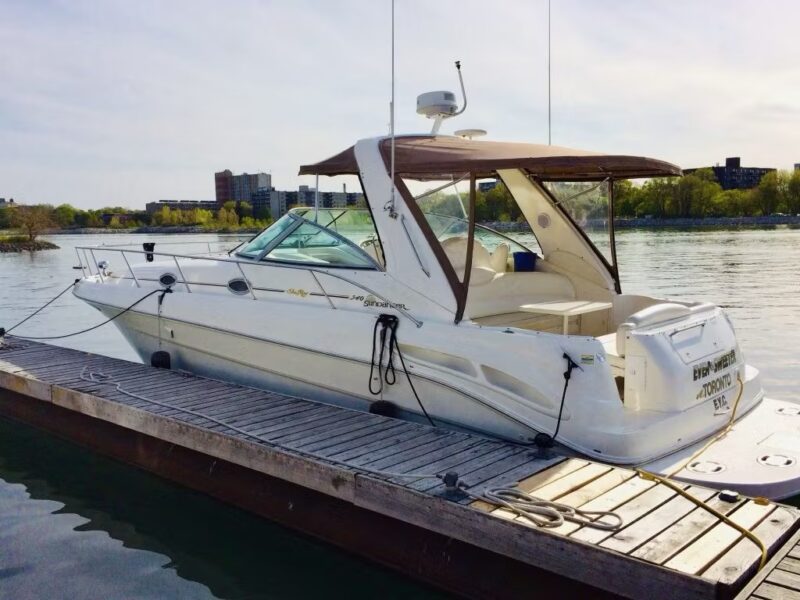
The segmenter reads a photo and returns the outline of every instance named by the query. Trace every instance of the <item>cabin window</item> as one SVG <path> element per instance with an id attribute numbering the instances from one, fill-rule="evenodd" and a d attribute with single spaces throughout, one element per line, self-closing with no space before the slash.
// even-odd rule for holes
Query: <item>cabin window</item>
<path id="1" fill-rule="evenodd" d="M 367 208 L 320 208 L 317 213 L 312 207 L 295 208 L 293 212 L 308 220 L 334 232 L 360 248 L 381 266 L 385 266 L 385 261 L 382 248 L 371 213 Z"/>
<path id="2" fill-rule="evenodd" d="M 244 257 L 257 260 L 279 261 L 319 266 L 370 269 L 381 268 L 381 263 L 362 246 L 333 230 L 322 226 L 322 222 L 331 226 L 331 223 L 321 218 L 317 224 L 303 217 L 303 210 L 294 210 L 280 219 L 244 246 L 237 254 Z"/>
<path id="3" fill-rule="evenodd" d="M 295 220 L 291 215 L 287 214 L 271 225 L 254 238 L 244 245 L 242 249 L 236 253 L 247 258 L 258 258 L 268 246 L 285 233 L 286 231 L 295 226 Z"/>
<path id="4" fill-rule="evenodd" d="M 428 181 L 424 182 L 404 181 L 412 192 L 413 198 L 425 218 L 435 237 L 439 242 L 460 282 L 464 280 L 466 267 L 469 231 L 468 209 L 470 180 L 468 174 L 462 174 L 443 181 Z"/>
<path id="5" fill-rule="evenodd" d="M 609 181 L 599 182 L 543 182 L 543 184 L 556 200 L 560 206 L 583 231 L 595 247 L 609 263 L 613 263 L 609 222 Z"/>
<path id="6" fill-rule="evenodd" d="M 280 261 L 327 267 L 376 268 L 376 263 L 361 249 L 348 240 L 338 236 L 320 226 L 296 216 L 291 216 L 299 221 L 299 225 L 290 231 L 275 245 L 266 254 L 261 260 Z"/>
<path id="7" fill-rule="evenodd" d="M 469 231 L 469 175 L 453 176 L 450 181 L 436 181 L 422 182 L 403 180 L 409 190 L 413 190 L 414 199 L 436 238 L 440 243 L 460 281 L 464 282 Z M 487 226 L 476 223 L 473 247 L 471 285 L 483 283 L 497 273 L 512 269 L 514 253 L 541 252 L 533 234 L 529 232 L 521 236 L 526 245 Z M 476 221 L 487 215 L 500 223 L 509 222 L 520 212 L 510 193 L 505 205 L 485 207 L 486 202 L 500 205 L 502 200 L 500 191 L 491 192 L 491 187 L 484 193 L 479 186 L 476 190 Z M 496 186 L 501 184 L 491 181 Z"/>

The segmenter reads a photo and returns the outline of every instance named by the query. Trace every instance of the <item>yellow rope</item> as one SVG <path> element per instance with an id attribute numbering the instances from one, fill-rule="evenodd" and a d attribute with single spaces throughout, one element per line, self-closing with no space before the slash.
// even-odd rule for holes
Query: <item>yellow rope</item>
<path id="1" fill-rule="evenodd" d="M 737 374 L 737 382 L 739 385 L 739 389 L 730 418 L 727 424 L 717 435 L 712 438 L 702 447 L 688 458 L 674 470 L 666 475 L 667 478 L 671 478 L 686 467 L 689 463 L 706 451 L 712 445 L 727 434 L 733 426 L 740 401 L 743 394 L 744 387 L 740 375 Z"/>
<path id="2" fill-rule="evenodd" d="M 705 502 L 691 495 L 679 485 L 673 482 L 671 478 L 704 452 L 712 445 L 727 434 L 733 426 L 740 400 L 743 394 L 744 385 L 740 375 L 737 374 L 737 381 L 739 385 L 739 391 L 729 420 L 726 427 L 694 453 L 677 468 L 663 476 L 641 469 L 635 470 L 642 479 L 653 481 L 668 487 L 683 497 L 689 500 L 699 507 L 707 511 L 723 522 L 737 530 L 745 537 L 749 539 L 760 549 L 761 555 L 758 571 L 762 569 L 768 560 L 768 552 L 764 543 L 753 533 L 748 529 L 736 523 L 727 516 L 710 506 Z M 766 499 L 756 497 L 753 501 L 762 505 Z"/>

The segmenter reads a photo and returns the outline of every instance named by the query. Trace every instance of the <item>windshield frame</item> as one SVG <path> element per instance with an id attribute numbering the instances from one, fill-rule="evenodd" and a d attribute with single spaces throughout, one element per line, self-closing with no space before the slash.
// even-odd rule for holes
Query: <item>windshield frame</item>
<path id="1" fill-rule="evenodd" d="M 477 222 L 475 224 L 475 228 L 480 230 L 489 232 L 516 246 L 520 247 L 527 252 L 534 253 L 538 253 L 523 243 L 508 236 L 497 230 Z M 427 214 L 456 222 L 460 222 L 468 224 L 468 218 L 442 214 L 432 212 L 422 213 Z M 538 242 L 538 239 L 532 229 L 531 233 Z"/>
<path id="2" fill-rule="evenodd" d="M 616 293 L 622 294 L 616 248 L 616 238 L 614 224 L 615 213 L 614 206 L 614 178 L 610 176 L 605 179 L 608 184 L 608 228 L 609 246 L 611 257 L 611 262 L 592 241 L 585 230 L 578 223 L 567 208 L 563 205 L 564 201 L 557 198 L 544 181 L 528 173 L 528 178 L 538 186 L 548 198 L 556 210 L 563 215 L 606 268 L 613 279 Z"/>
<path id="3" fill-rule="evenodd" d="M 294 212 L 288 212 L 284 215 L 295 221 L 275 238 L 257 255 L 253 256 L 237 252 L 236 256 L 255 262 L 265 262 L 298 266 L 304 266 L 308 268 L 321 269 L 331 268 L 361 270 L 372 270 L 385 271 L 383 267 L 361 248 L 345 237 L 333 230 L 312 221 Z M 331 236 L 350 247 L 356 250 L 373 266 L 343 265 L 322 265 L 318 264 L 310 265 L 306 262 L 281 259 L 268 258 L 267 255 L 279 246 L 283 241 L 304 224 L 308 224 Z M 254 239 L 266 231 L 269 227 L 258 234 Z"/>
<path id="4" fill-rule="evenodd" d="M 460 280 L 444 252 L 438 239 L 404 179 L 419 180 L 406 173 L 396 173 L 394 182 L 400 196 L 411 213 L 439 264 L 452 290 L 456 302 L 455 323 L 460 323 L 465 313 L 469 287 L 469 282 L 476 227 L 482 227 L 475 222 L 476 184 L 476 173 L 469 173 L 469 189 L 467 250 L 464 281 Z M 528 181 L 535 186 L 556 211 L 562 215 L 575 233 L 600 262 L 601 268 L 606 271 L 617 294 L 621 294 L 621 287 L 616 258 L 616 239 L 612 228 L 610 243 L 613 261 L 608 260 L 549 189 L 536 177 L 527 170 L 518 167 L 513 170 L 520 171 Z M 612 191 L 609 195 L 609 211 L 613 219 L 613 185 L 614 177 L 607 176 L 603 178 L 611 182 Z M 525 219 L 539 245 L 540 249 L 544 252 L 533 223 Z M 492 172 L 492 176 L 503 180 L 499 169 Z M 509 191 L 519 206 L 519 201 L 514 195 L 513 191 Z M 452 173 L 450 176 L 454 181 L 458 175 Z M 512 240 L 517 244 L 527 248 L 523 243 Z M 485 228 L 494 233 L 492 228 Z M 481 174 L 482 179 L 487 175 Z M 458 181 L 466 179 L 462 177 Z"/>

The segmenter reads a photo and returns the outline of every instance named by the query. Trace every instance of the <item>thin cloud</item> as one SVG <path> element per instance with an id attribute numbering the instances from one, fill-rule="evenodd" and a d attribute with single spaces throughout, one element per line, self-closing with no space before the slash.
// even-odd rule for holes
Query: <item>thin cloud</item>
<path id="1" fill-rule="evenodd" d="M 269 170 L 277 187 L 294 188 L 298 165 L 328 157 L 359 138 L 388 132 L 389 68 L 389 1 L 286 2 L 276 1 L 91 2 L 76 0 L 34 3 L 6 1 L 0 31 L 0 194 L 32 202 L 69 202 L 86 207 L 117 204 L 140 207 L 159 198 L 212 198 L 214 171 L 224 168 L 241 171 Z M 794 26 L 800 16 L 800 7 L 792 2 L 659 2 L 560 0 L 553 2 L 553 134 L 555 143 L 617 152 L 646 154 L 690 166 L 714 163 L 729 155 L 741 155 L 746 163 L 786 167 L 800 160 L 797 122 L 800 99 Z M 453 60 L 462 59 L 469 100 L 467 113 L 444 128 L 484 127 L 493 139 L 547 140 L 546 43 L 546 1 L 509 0 L 489 6 L 477 0 L 397 0 L 397 121 L 400 132 L 427 131 L 431 124 L 415 114 L 415 95 L 429 89 L 458 89 Z"/>

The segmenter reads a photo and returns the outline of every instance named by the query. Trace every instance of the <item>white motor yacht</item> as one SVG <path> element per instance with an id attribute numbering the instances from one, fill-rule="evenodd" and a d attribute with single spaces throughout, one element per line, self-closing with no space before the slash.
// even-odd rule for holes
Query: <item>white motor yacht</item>
<path id="1" fill-rule="evenodd" d="M 757 369 L 746 364 L 730 319 L 719 306 L 622 293 L 613 234 L 614 180 L 681 175 L 679 167 L 655 159 L 590 152 L 554 146 L 474 140 L 442 135 L 366 138 L 329 159 L 300 168 L 302 176 L 350 176 L 362 185 L 366 206 L 349 208 L 297 207 L 230 253 L 178 254 L 150 247 L 146 250 L 100 247 L 77 249 L 85 273 L 73 293 L 109 317 L 134 304 L 114 322 L 145 362 L 168 360 L 172 368 L 339 405 L 411 419 L 430 419 L 436 426 L 469 430 L 525 444 L 558 445 L 567 452 L 609 463 L 642 466 L 690 482 L 776 498 L 800 493 L 800 410 L 795 404 L 765 398 Z M 532 232 L 517 241 L 476 222 L 476 198 L 496 182 L 514 199 L 514 213 Z M 608 213 L 592 218 L 578 217 L 556 191 L 595 189 L 607 199 Z M 686 460 L 733 421 L 733 428 L 696 458 Z M 588 229 L 590 222 L 605 227 L 605 236 Z M 167 291 L 133 303 L 155 288 Z"/>

